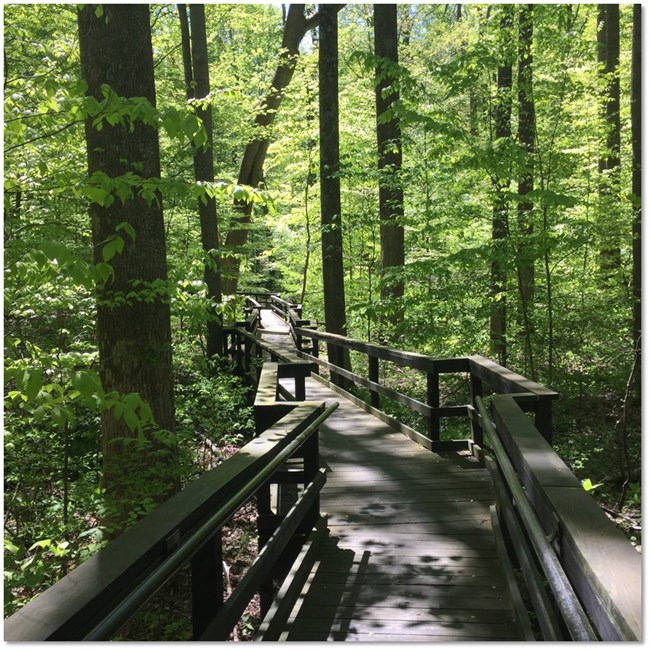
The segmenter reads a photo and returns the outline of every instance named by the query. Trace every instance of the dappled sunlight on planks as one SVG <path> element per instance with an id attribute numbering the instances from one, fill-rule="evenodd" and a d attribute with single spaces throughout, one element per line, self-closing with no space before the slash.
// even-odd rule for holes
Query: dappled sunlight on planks
<path id="1" fill-rule="evenodd" d="M 310 377 L 306 383 L 307 399 L 328 402 L 339 400 L 340 407 L 320 428 L 321 463 L 327 468 L 327 482 L 321 494 L 321 510 L 328 513 L 329 536 L 320 548 L 314 565 L 280 640 L 317 641 L 452 641 L 513 640 L 522 638 L 494 541 L 489 506 L 495 501 L 490 476 L 472 455 L 455 452 L 432 453 Z M 288 355 L 293 348 L 289 337 L 269 333 L 263 337 Z M 277 332 L 278 323 L 270 319 L 267 326 Z"/>

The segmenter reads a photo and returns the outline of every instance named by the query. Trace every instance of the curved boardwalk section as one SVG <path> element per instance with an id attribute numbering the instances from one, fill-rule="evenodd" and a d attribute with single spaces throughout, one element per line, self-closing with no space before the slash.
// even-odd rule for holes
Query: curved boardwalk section
<path id="1" fill-rule="evenodd" d="M 280 641 L 450 641 L 513 640 L 522 638 L 505 574 L 497 555 L 489 507 L 495 501 L 488 472 L 468 453 L 437 454 L 430 452 L 313 379 L 307 379 L 307 400 L 340 401 L 339 409 L 319 428 L 322 464 L 328 469 L 327 482 L 321 494 L 321 511 L 328 513 L 329 535 L 317 551 L 317 558 Z M 276 321 L 268 327 L 275 333 L 262 335 L 270 344 L 288 349 L 291 344 L 278 333 L 280 325 Z"/>

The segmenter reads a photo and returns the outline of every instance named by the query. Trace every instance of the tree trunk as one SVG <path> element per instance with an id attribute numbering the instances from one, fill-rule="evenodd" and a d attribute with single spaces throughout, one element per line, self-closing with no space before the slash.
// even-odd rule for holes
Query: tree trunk
<path id="1" fill-rule="evenodd" d="M 491 354 L 496 356 L 501 364 L 505 366 L 507 359 L 506 328 L 506 274 L 504 268 L 505 244 L 508 233 L 508 204 L 505 194 L 509 190 L 510 177 L 503 178 L 495 174 L 493 181 L 495 196 L 493 206 L 492 241 L 493 247 L 493 258 L 491 268 L 491 292 L 490 336 Z M 501 7 L 502 13 L 500 23 L 501 35 L 501 60 L 497 73 L 497 95 L 493 111 L 495 127 L 495 139 L 511 138 L 512 86 L 512 67 L 508 44 L 513 25 L 512 7 L 505 5 Z"/>
<path id="2" fill-rule="evenodd" d="M 223 340 L 221 318 L 218 308 L 222 301 L 218 225 L 215 198 L 206 197 L 206 201 L 198 201 L 202 247 L 205 255 L 204 268 L 204 279 L 207 289 L 208 298 L 211 302 L 207 316 L 207 337 L 206 352 L 209 359 L 223 353 Z M 178 4 L 181 29 L 187 100 L 205 98 L 210 94 L 206 30 L 204 6 L 199 4 L 189 5 L 190 20 L 188 25 L 186 5 Z M 213 126 L 211 105 L 196 106 L 196 114 L 202 121 L 207 134 L 207 147 L 195 148 L 193 160 L 196 181 L 214 182 L 213 138 Z"/>
<path id="3" fill-rule="evenodd" d="M 398 81 L 395 70 L 398 60 L 397 6 L 393 4 L 374 4 L 374 36 L 375 54 L 378 59 L 375 72 L 377 80 L 375 92 L 379 182 L 379 199 L 381 266 L 381 299 L 388 309 L 382 309 L 382 319 L 398 328 L 403 319 L 402 299 L 404 294 L 404 282 L 401 276 L 405 261 L 403 216 L 404 206 L 401 174 L 402 170 L 402 158 L 401 135 L 399 120 L 395 115 L 386 120 L 386 112 L 392 109 L 399 100 Z M 380 326 L 383 335 L 386 322 Z M 397 277 L 391 277 L 397 269 Z"/>
<path id="4" fill-rule="evenodd" d="M 533 231 L 533 202 L 521 199 L 534 190 L 534 164 L 536 119 L 533 92 L 533 60 L 532 53 L 534 4 L 519 6 L 518 96 L 518 131 L 517 136 L 519 144 L 526 152 L 526 161 L 519 177 L 518 188 L 519 199 L 518 212 L 519 243 L 518 250 L 518 282 L 526 347 L 527 365 L 526 374 L 533 379 L 535 374 L 531 337 L 531 317 L 534 300 L 534 259 L 529 242 Z"/>
<path id="5" fill-rule="evenodd" d="M 641 229 L 642 219 L 641 203 L 642 183 L 642 97 L 641 93 L 642 77 L 642 68 L 641 49 L 642 45 L 641 4 L 634 4 L 633 11 L 632 58 L 631 73 L 631 119 L 632 141 L 632 179 L 633 213 L 632 233 L 633 237 L 632 254 L 633 261 L 632 282 L 634 304 L 633 309 L 633 342 L 638 358 L 637 376 L 641 378 L 641 343 L 642 321 L 641 306 L 642 270 Z M 637 389 L 640 394 L 640 381 Z"/>
<path id="6" fill-rule="evenodd" d="M 103 480 L 106 493 L 108 520 L 117 531 L 142 513 L 147 502 L 164 499 L 178 486 L 174 474 L 174 448 L 164 445 L 157 434 L 160 430 L 175 431 L 171 346 L 170 310 L 167 295 L 142 296 L 127 305 L 115 298 L 132 291 L 140 291 L 144 283 L 167 282 L 165 236 L 161 198 L 158 194 L 150 204 L 140 197 L 129 198 L 123 205 L 118 199 L 108 208 L 93 203 L 90 207 L 95 263 L 103 262 L 102 250 L 107 241 L 115 235 L 118 224 L 128 222 L 136 234 L 133 242 L 126 234 L 124 250 L 110 261 L 115 275 L 97 289 L 97 327 L 101 378 L 105 391 L 117 391 L 121 394 L 137 393 L 150 405 L 156 425 L 146 427 L 142 438 L 128 427 L 123 416 L 117 419 L 114 409 L 102 413 Z M 102 101 L 102 84 L 108 84 L 113 91 L 123 97 L 143 97 L 155 104 L 153 62 L 148 5 L 105 5 L 99 18 L 94 5 L 85 5 L 78 13 L 81 69 L 90 95 Z M 102 131 L 94 128 L 89 117 L 85 125 L 89 173 L 102 172 L 114 178 L 138 168 L 143 178 L 160 178 L 158 133 L 154 128 L 136 120 L 131 131 L 124 126 L 104 124 Z"/>
<path id="7" fill-rule="evenodd" d="M 319 107 L 320 159 L 322 255 L 325 325 L 328 332 L 346 335 L 346 326 L 345 299 L 339 167 L 339 131 L 338 70 L 338 39 L 337 8 L 333 5 L 320 5 L 319 56 Z M 341 350 L 330 346 L 328 350 L 330 362 L 343 366 L 343 358 L 340 354 Z M 334 377 L 335 383 L 340 383 L 340 377 Z"/>
<path id="8" fill-rule="evenodd" d="M 263 135 L 252 141 L 246 146 L 240 167 L 238 179 L 239 184 L 257 187 L 262 179 L 264 162 L 270 142 L 269 131 L 281 102 L 284 90 L 291 81 L 299 54 L 299 46 L 307 31 L 318 23 L 318 13 L 307 19 L 304 14 L 305 4 L 290 4 L 284 28 L 280 61 L 271 84 L 271 88 L 262 105 L 262 109 L 255 118 L 255 125 Z M 225 249 L 232 254 L 222 259 L 222 288 L 224 294 L 234 294 L 237 290 L 239 276 L 240 260 L 239 255 L 248 238 L 248 225 L 251 221 L 252 203 L 236 200 L 235 207 L 239 215 L 233 219 L 225 243 Z M 335 6 L 337 11 L 341 7 Z"/>
<path id="9" fill-rule="evenodd" d="M 598 13 L 597 58 L 599 66 L 601 115 L 603 119 L 603 139 L 599 161 L 599 186 L 601 233 L 600 253 L 602 270 L 608 275 L 621 266 L 621 256 L 619 234 L 620 212 L 620 81 L 619 58 L 620 43 L 619 28 L 619 4 L 600 4 Z"/>

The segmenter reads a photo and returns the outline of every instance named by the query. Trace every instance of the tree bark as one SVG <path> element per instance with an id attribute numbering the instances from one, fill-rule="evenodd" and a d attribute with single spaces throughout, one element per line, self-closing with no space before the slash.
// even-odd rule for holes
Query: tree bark
<path id="1" fill-rule="evenodd" d="M 345 289 L 344 284 L 343 250 L 339 166 L 339 124 L 338 75 L 338 37 L 337 10 L 334 5 L 320 5 L 319 60 L 319 119 L 320 143 L 321 222 L 322 236 L 321 240 L 325 320 L 326 330 L 332 333 L 346 335 Z M 328 351 L 330 362 L 343 365 L 340 349 L 329 346 Z M 334 381 L 340 383 L 340 377 L 336 377 Z"/>
<path id="2" fill-rule="evenodd" d="M 164 445 L 156 434 L 161 430 L 175 431 L 169 300 L 166 294 L 134 300 L 131 305 L 115 301 L 120 294 L 141 290 L 143 283 L 167 282 L 165 235 L 161 198 L 159 194 L 150 204 L 140 197 L 129 198 L 123 206 L 119 200 L 106 208 L 94 203 L 90 206 L 95 263 L 103 262 L 102 250 L 107 240 L 115 235 L 118 224 L 128 222 L 136 232 L 134 242 L 126 234 L 124 251 L 110 260 L 115 275 L 97 289 L 97 328 L 101 378 L 105 391 L 117 391 L 121 394 L 138 393 L 150 406 L 157 426 L 145 429 L 144 441 L 126 425 L 124 418 L 117 419 L 113 409 L 102 413 L 101 423 L 103 458 L 103 476 L 109 521 L 118 531 L 142 511 L 147 501 L 164 499 L 178 486 L 174 473 L 174 448 Z M 155 104 L 153 62 L 148 5 L 106 5 L 98 18 L 95 5 L 85 5 L 78 13 L 81 69 L 90 95 L 102 101 L 102 84 L 108 84 L 113 91 L 123 97 L 143 97 Z M 154 128 L 136 120 L 132 131 L 122 126 L 104 124 L 102 131 L 94 128 L 90 117 L 85 124 L 89 173 L 102 172 L 113 178 L 137 168 L 144 178 L 160 178 L 158 133 Z"/>
<path id="3" fill-rule="evenodd" d="M 222 302 L 218 222 L 215 198 L 206 197 L 206 201 L 198 200 L 202 248 L 205 256 L 204 267 L 204 279 L 210 304 L 207 317 L 206 355 L 210 359 L 223 353 L 223 341 L 221 317 L 219 311 L 219 306 Z M 188 100 L 208 97 L 210 90 L 205 15 L 203 5 L 193 4 L 189 6 L 190 19 L 188 24 L 186 5 L 180 4 L 178 8 L 181 28 L 183 56 L 186 86 L 186 95 Z M 213 125 L 211 104 L 196 107 L 196 114 L 202 121 L 207 134 L 207 147 L 195 148 L 193 160 L 196 181 L 214 182 L 213 135 Z"/>
<path id="4" fill-rule="evenodd" d="M 519 199 L 518 206 L 518 224 L 519 234 L 518 259 L 518 282 L 528 362 L 526 371 L 533 379 L 535 374 L 531 337 L 531 317 L 534 300 L 534 283 L 535 277 L 534 258 L 531 254 L 530 238 L 533 232 L 533 201 L 521 199 L 534 190 L 534 165 L 536 118 L 533 94 L 533 66 L 532 45 L 534 24 L 533 20 L 534 4 L 519 6 L 518 77 L 518 131 L 517 136 L 519 144 L 526 152 L 526 160 L 519 177 L 518 188 Z"/>
<path id="5" fill-rule="evenodd" d="M 496 174 L 493 179 L 495 195 L 493 206 L 492 232 L 493 258 L 491 266 L 491 290 L 490 337 L 491 353 L 496 356 L 501 364 L 505 365 L 507 361 L 506 326 L 506 294 L 507 286 L 503 258 L 505 254 L 505 244 L 508 233 L 508 204 L 505 194 L 510 184 L 510 177 L 503 178 Z M 493 110 L 496 140 L 511 137 L 512 89 L 512 66 L 508 43 L 513 25 L 512 7 L 503 4 L 500 22 L 501 58 L 497 73 L 497 95 Z"/>
<path id="6" fill-rule="evenodd" d="M 255 118 L 254 122 L 261 135 L 249 143 L 244 152 L 238 176 L 238 183 L 256 188 L 261 181 L 266 154 L 270 143 L 269 131 L 282 100 L 284 90 L 289 84 L 293 76 L 299 52 L 299 46 L 307 31 L 318 23 L 318 13 L 306 19 L 304 14 L 305 4 L 290 4 L 284 28 L 280 61 L 271 84 L 271 88 L 264 101 L 261 110 Z M 240 260 L 238 256 L 248 240 L 248 225 L 251 221 L 252 204 L 244 201 L 235 201 L 235 207 L 238 214 L 231 224 L 225 243 L 225 249 L 231 254 L 222 258 L 222 289 L 224 294 L 232 294 L 236 292 L 239 278 Z M 335 6 L 337 11 L 341 7 Z"/>
<path id="7" fill-rule="evenodd" d="M 641 378 L 641 344 L 642 322 L 641 299 L 642 291 L 642 252 L 641 248 L 642 216 L 641 204 L 642 182 L 642 98 L 641 90 L 642 84 L 642 43 L 641 4 L 634 4 L 633 11 L 632 56 L 631 67 L 631 119 L 632 141 L 632 180 L 633 212 L 632 233 L 633 239 L 632 250 L 633 266 L 632 277 L 633 299 L 633 343 L 638 359 L 637 374 Z"/>
<path id="8" fill-rule="evenodd" d="M 404 215 L 404 204 L 401 174 L 402 168 L 402 153 L 400 123 L 396 115 L 387 120 L 386 113 L 392 109 L 399 100 L 398 80 L 395 71 L 398 61 L 397 7 L 393 4 L 374 4 L 374 43 L 377 60 L 375 72 L 377 81 L 375 90 L 378 157 L 381 264 L 381 297 L 383 305 L 387 303 L 381 327 L 382 335 L 387 321 L 398 327 L 403 320 L 403 307 L 401 303 L 404 293 L 404 282 L 400 272 L 404 266 L 404 228 L 402 223 Z M 389 277 L 397 269 L 398 277 Z"/>
<path id="9" fill-rule="evenodd" d="M 597 58 L 599 66 L 601 115 L 603 120 L 603 139 L 599 161 L 599 183 L 601 238 L 600 254 L 602 270 L 609 275 L 621 266 L 621 256 L 619 234 L 620 171 L 620 74 L 619 65 L 620 37 L 619 33 L 620 13 L 618 4 L 599 4 L 598 9 Z"/>

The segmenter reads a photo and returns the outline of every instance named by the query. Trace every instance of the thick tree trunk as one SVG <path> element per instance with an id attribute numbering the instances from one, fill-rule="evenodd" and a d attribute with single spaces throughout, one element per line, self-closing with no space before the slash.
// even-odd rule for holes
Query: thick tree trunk
<path id="1" fill-rule="evenodd" d="M 620 45 L 619 24 L 620 13 L 618 4 L 600 4 L 598 15 L 597 52 L 601 90 L 600 99 L 604 133 L 599 162 L 600 180 L 599 184 L 601 235 L 600 253 L 601 257 L 601 268 L 606 274 L 610 274 L 621 266 L 621 256 L 619 235 L 620 209 L 620 81 L 619 58 Z"/>
<path id="2" fill-rule="evenodd" d="M 507 285 L 503 259 L 505 255 L 505 242 L 508 235 L 508 203 L 505 196 L 510 184 L 510 177 L 504 178 L 495 176 L 493 180 L 495 195 L 493 206 L 492 240 L 493 248 L 493 258 L 491 268 L 491 292 L 490 334 L 491 354 L 496 356 L 501 364 L 505 365 L 507 361 L 506 326 L 506 295 Z M 497 95 L 494 106 L 495 139 L 511 138 L 512 88 L 512 64 L 510 59 L 508 42 L 513 26 L 512 7 L 505 5 L 501 7 L 502 13 L 500 22 L 502 46 L 501 61 L 497 73 Z"/>
<path id="3" fill-rule="evenodd" d="M 322 255 L 325 322 L 327 332 L 346 335 L 345 291 L 344 284 L 343 249 L 339 168 L 339 124 L 338 75 L 338 39 L 337 8 L 333 5 L 320 5 L 319 59 L 319 114 L 320 136 L 320 159 Z M 330 361 L 343 366 L 343 357 L 339 354 L 340 350 L 330 347 L 329 352 Z"/>
<path id="4" fill-rule="evenodd" d="M 218 308 L 222 300 L 220 266 L 218 221 L 216 209 L 216 199 L 207 197 L 206 202 L 198 201 L 202 247 L 205 255 L 204 270 L 204 279 L 211 304 L 207 316 L 206 352 L 209 359 L 223 353 L 223 342 L 221 318 Z M 186 5 L 178 5 L 181 28 L 187 99 L 202 99 L 210 94 L 206 30 L 204 6 L 199 4 L 191 4 L 189 8 L 190 20 L 188 25 Z M 213 138 L 213 125 L 211 105 L 196 107 L 196 114 L 202 121 L 207 134 L 207 147 L 197 148 L 194 152 L 194 169 L 196 181 L 214 182 Z"/>
<path id="5" fill-rule="evenodd" d="M 118 224 L 128 222 L 136 232 L 134 242 L 126 235 L 124 251 L 110 260 L 114 275 L 107 283 L 97 288 L 97 327 L 101 377 L 105 391 L 117 391 L 122 394 L 137 393 L 150 405 L 157 427 L 146 428 L 144 440 L 128 428 L 123 417 L 117 419 L 113 409 L 103 413 L 101 420 L 104 476 L 109 520 L 117 530 L 141 513 L 147 500 L 164 498 L 175 489 L 174 450 L 157 441 L 158 430 L 174 431 L 175 425 L 171 350 L 170 307 L 165 295 L 145 296 L 128 304 L 116 300 L 120 295 L 140 290 L 144 283 L 167 282 L 164 222 L 160 195 L 149 204 L 142 198 L 131 198 L 123 204 L 117 199 L 108 209 L 93 203 L 90 207 L 95 263 L 103 262 L 102 249 L 108 239 L 115 235 Z M 155 105 L 153 62 L 148 5 L 106 5 L 98 18 L 95 5 L 85 5 L 78 13 L 81 68 L 90 95 L 102 101 L 102 84 L 108 84 L 113 91 L 122 97 L 144 97 Z M 85 122 L 89 173 L 102 172 L 113 178 L 137 168 L 144 178 L 160 178 L 158 134 L 155 129 L 137 120 L 132 129 L 104 124 L 102 130 L 96 130 L 90 118 Z"/>
<path id="6" fill-rule="evenodd" d="M 519 6 L 518 99 L 518 131 L 517 136 L 520 146 L 526 151 L 526 162 L 519 176 L 518 189 L 519 198 L 518 209 L 518 225 L 520 242 L 518 249 L 518 282 L 528 362 L 527 372 L 533 379 L 535 374 L 531 338 L 531 318 L 534 301 L 534 262 L 529 241 L 533 231 L 533 202 L 521 199 L 534 190 L 534 164 L 536 119 L 533 92 L 533 60 L 532 53 L 534 4 Z"/>
<path id="7" fill-rule="evenodd" d="M 283 92 L 292 79 L 299 54 L 299 46 L 307 31 L 318 23 L 318 13 L 307 19 L 304 14 L 305 4 L 290 4 L 284 28 L 280 61 L 271 84 L 271 88 L 263 103 L 261 110 L 255 118 L 255 125 L 262 135 L 247 145 L 241 162 L 238 180 L 239 184 L 257 187 L 262 180 L 265 157 L 270 143 L 269 130 L 273 123 L 283 97 Z M 248 240 L 248 225 L 251 221 L 252 204 L 240 201 L 234 204 L 239 215 L 232 221 L 225 243 L 225 250 L 233 254 L 224 257 L 222 263 L 222 289 L 224 294 L 234 294 L 237 290 L 239 276 L 240 260 L 238 256 Z"/>
<path id="8" fill-rule="evenodd" d="M 381 300 L 387 306 L 383 320 L 398 328 L 403 319 L 403 308 L 401 303 L 404 293 L 404 282 L 400 272 L 404 265 L 404 228 L 402 223 L 404 215 L 404 204 L 401 174 L 402 170 L 402 151 L 399 119 L 395 115 L 387 120 L 385 114 L 399 101 L 398 80 L 395 75 L 398 57 L 397 7 L 393 4 L 374 4 L 374 38 L 375 54 L 379 59 L 376 64 L 377 85 L 375 90 L 377 143 L 378 149 L 380 238 L 381 252 Z M 391 277 L 397 268 L 398 277 Z M 382 333 L 385 328 L 385 322 L 381 327 Z"/>
<path id="9" fill-rule="evenodd" d="M 642 64 L 641 51 L 642 45 L 641 4 L 634 4 L 633 11 L 632 58 L 631 73 L 631 118 L 632 140 L 632 181 L 633 209 L 632 233 L 633 239 L 632 252 L 633 262 L 632 283 L 634 303 L 633 308 L 633 340 L 638 358 L 638 377 L 641 377 L 641 345 L 642 319 L 641 306 L 642 270 L 641 232 L 642 224 L 641 198 L 642 188 L 642 97 L 641 93 L 642 77 Z"/>

